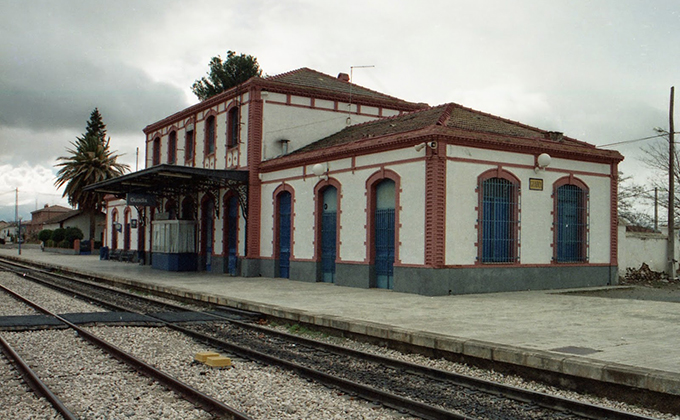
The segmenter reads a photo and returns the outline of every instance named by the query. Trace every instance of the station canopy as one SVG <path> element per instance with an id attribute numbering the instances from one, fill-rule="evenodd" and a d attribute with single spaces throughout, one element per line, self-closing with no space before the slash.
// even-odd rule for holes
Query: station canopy
<path id="1" fill-rule="evenodd" d="M 89 185 L 83 190 L 115 195 L 119 198 L 124 198 L 131 194 L 152 195 L 156 197 L 162 197 L 175 198 L 179 196 L 194 196 L 200 192 L 212 192 L 216 197 L 221 189 L 231 189 L 238 193 L 240 199 L 246 199 L 249 171 L 237 170 L 221 170 L 162 164 Z"/>

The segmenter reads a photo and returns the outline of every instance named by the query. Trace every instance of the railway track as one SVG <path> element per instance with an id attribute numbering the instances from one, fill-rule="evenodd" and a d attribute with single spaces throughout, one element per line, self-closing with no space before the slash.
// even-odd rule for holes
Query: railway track
<path id="1" fill-rule="evenodd" d="M 211 345 L 259 362 L 276 365 L 293 371 L 300 375 L 352 395 L 426 419 L 469 419 L 476 418 L 551 419 L 650 419 L 646 417 L 494 383 L 352 350 L 274 331 L 234 319 L 225 320 L 220 312 L 212 312 L 216 322 L 181 327 L 170 323 L 164 324 Z M 92 294 L 117 292 L 110 288 L 88 295 L 83 289 L 100 287 L 91 281 L 77 287 L 88 299 L 93 300 Z M 163 310 L 186 311 L 187 307 L 162 303 Z M 158 312 L 158 302 L 152 301 L 144 310 Z M 132 295 L 135 299 L 144 300 L 142 296 Z M 34 274 L 23 272 L 29 279 Z M 77 281 L 62 278 L 62 282 Z M 133 303 L 138 309 L 140 303 Z M 50 273 L 42 272 L 41 277 Z"/>
<path id="2" fill-rule="evenodd" d="M 126 352 L 41 306 L 1 285 L 0 289 L 39 311 L 56 319 L 78 334 L 72 339 L 84 339 L 83 346 L 90 345 L 102 350 L 111 356 L 145 377 L 151 378 L 167 389 L 181 396 L 193 405 L 200 406 L 208 415 L 204 418 L 213 418 L 241 420 L 252 420 L 252 418 L 229 406 L 197 390 Z M 6 341 L 2 340 L 7 353 L 21 371 L 26 372 L 27 382 L 50 400 L 55 408 L 62 413 L 66 413 L 65 418 L 77 418 L 66 409 L 66 405 L 51 391 L 45 387 L 38 377 L 18 355 L 16 351 L 10 347 Z M 82 353 L 90 355 L 92 353 L 83 347 Z M 42 349 L 50 355 L 55 349 Z M 81 362 L 87 364 L 88 359 Z"/>

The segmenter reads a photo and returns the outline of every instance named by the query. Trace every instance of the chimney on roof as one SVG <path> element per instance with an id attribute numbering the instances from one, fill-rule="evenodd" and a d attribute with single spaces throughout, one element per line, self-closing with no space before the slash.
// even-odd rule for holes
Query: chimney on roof
<path id="1" fill-rule="evenodd" d="M 348 74 L 346 73 L 339 73 L 337 77 L 340 80 L 345 82 L 349 82 L 350 80 L 350 78 Z"/>
<path id="2" fill-rule="evenodd" d="M 45 203 L 44 208 L 48 208 L 49 206 L 50 205 L 46 204 Z"/>
<path id="3" fill-rule="evenodd" d="M 554 131 L 550 131 L 546 133 L 546 138 L 549 139 L 553 141 L 562 142 L 563 140 L 563 133 L 561 132 Z"/>

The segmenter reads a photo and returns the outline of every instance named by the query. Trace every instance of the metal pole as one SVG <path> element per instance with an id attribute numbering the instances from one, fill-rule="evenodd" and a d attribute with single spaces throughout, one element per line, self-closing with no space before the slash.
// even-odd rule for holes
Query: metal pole
<path id="1" fill-rule="evenodd" d="M 654 194 L 655 199 L 654 200 L 654 230 L 658 232 L 658 187 L 654 187 L 655 196 Z"/>
<path id="2" fill-rule="evenodd" d="M 669 114 L 669 192 L 668 215 L 668 247 L 669 269 L 669 277 L 674 280 L 676 276 L 675 267 L 675 219 L 674 215 L 675 211 L 674 183 L 675 167 L 674 134 L 674 123 L 673 119 L 674 103 L 674 87 L 671 87 Z"/>
<path id="3" fill-rule="evenodd" d="M 18 230 L 19 232 L 17 241 L 18 243 L 18 255 L 21 255 L 21 245 L 22 241 L 21 236 L 21 217 L 19 217 L 18 220 Z"/>

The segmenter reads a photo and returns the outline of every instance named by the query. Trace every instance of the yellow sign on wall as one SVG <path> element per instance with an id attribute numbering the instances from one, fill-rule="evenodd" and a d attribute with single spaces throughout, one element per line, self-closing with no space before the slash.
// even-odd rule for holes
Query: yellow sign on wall
<path id="1" fill-rule="evenodd" d="M 543 179 L 534 178 L 530 178 L 529 183 L 529 189 L 532 190 L 542 191 L 543 189 Z"/>

